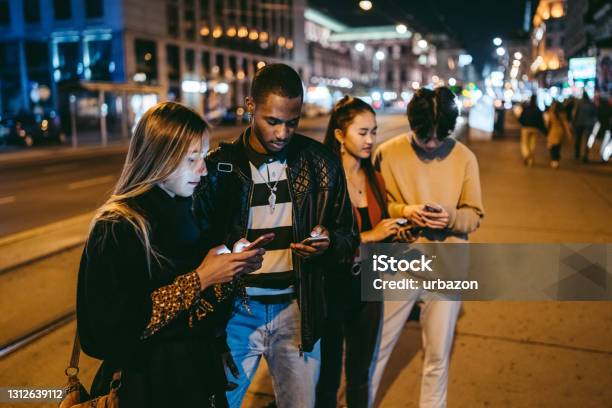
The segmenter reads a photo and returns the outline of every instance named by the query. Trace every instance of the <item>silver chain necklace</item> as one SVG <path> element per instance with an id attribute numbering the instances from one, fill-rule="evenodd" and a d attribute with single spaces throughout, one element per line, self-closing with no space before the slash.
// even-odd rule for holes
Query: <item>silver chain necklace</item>
<path id="1" fill-rule="evenodd" d="M 351 177 L 347 176 L 347 178 L 349 182 L 357 191 L 359 195 L 363 194 L 363 189 L 358 186 L 353 182 Z"/>
<path id="2" fill-rule="evenodd" d="M 285 171 L 286 165 L 284 162 L 277 179 L 272 187 L 269 182 L 262 174 L 257 167 L 254 166 L 260 176 L 264 181 L 270 192 L 268 199 L 270 214 L 273 214 L 275 209 L 277 197 L 275 193 L 277 190 L 277 186 L 284 171 Z M 269 175 L 269 167 L 266 163 L 267 169 Z"/>

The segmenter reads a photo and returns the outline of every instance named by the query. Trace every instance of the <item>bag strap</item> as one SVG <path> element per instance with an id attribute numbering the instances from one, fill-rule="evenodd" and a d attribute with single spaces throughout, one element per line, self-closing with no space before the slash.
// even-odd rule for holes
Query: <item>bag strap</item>
<path id="1" fill-rule="evenodd" d="M 80 353 L 81 349 L 77 330 L 75 330 L 75 334 L 73 344 L 71 356 L 69 363 L 69 365 L 65 370 L 66 376 L 71 377 L 75 377 L 79 372 L 79 365 Z"/>
<path id="2" fill-rule="evenodd" d="M 65 375 L 71 379 L 78 381 L 77 376 L 79 372 L 79 362 L 81 350 L 80 343 L 77 330 L 75 334 L 71 356 L 69 363 L 69 365 L 65 370 Z M 117 369 L 113 374 L 110 386 L 111 391 L 116 391 L 121 387 L 122 371 L 121 369 Z"/>

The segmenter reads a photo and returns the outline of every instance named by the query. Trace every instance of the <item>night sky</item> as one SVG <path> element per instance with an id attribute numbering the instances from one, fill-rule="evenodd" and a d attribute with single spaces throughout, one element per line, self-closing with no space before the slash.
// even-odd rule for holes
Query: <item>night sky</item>
<path id="1" fill-rule="evenodd" d="M 425 31 L 446 32 L 459 41 L 473 57 L 479 71 L 493 52 L 492 39 L 497 36 L 503 38 L 517 33 L 522 27 L 526 0 L 397 0 L 372 0 L 373 8 L 367 12 L 360 9 L 357 0 L 309 0 L 309 4 L 318 9 L 329 13 L 329 15 L 350 26 L 367 26 L 403 23 L 417 30 Z M 532 9 L 537 2 L 537 0 L 532 0 Z"/>

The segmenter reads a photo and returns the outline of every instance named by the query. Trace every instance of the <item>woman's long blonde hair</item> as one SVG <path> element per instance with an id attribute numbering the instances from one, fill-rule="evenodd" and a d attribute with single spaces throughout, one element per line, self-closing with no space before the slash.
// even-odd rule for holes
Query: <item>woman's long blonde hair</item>
<path id="1" fill-rule="evenodd" d="M 91 224 L 90 232 L 99 220 L 114 223 L 123 219 L 129 222 L 134 229 L 145 250 L 149 272 L 152 259 L 159 261 L 163 257 L 155 251 L 150 242 L 149 222 L 138 209 L 130 205 L 129 200 L 148 191 L 156 184 L 164 180 L 174 172 L 185 157 L 193 141 L 202 143 L 209 126 L 202 117 L 186 106 L 172 102 L 162 102 L 146 111 L 136 126 L 121 174 L 110 197 L 97 211 Z"/>

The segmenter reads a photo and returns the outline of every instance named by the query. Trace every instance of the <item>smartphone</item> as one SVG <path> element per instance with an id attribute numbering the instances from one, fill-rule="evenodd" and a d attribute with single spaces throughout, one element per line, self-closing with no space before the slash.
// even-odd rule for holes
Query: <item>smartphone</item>
<path id="1" fill-rule="evenodd" d="M 415 225 L 410 228 L 410 234 L 414 237 L 418 237 L 420 234 L 424 229 L 424 227 L 422 227 Z"/>
<path id="2" fill-rule="evenodd" d="M 268 233 L 259 237 L 254 241 L 247 246 L 247 247 L 243 249 L 247 251 L 250 250 L 257 249 L 261 248 L 270 243 L 274 239 L 275 235 L 274 233 Z"/>
<path id="3" fill-rule="evenodd" d="M 436 205 L 432 204 L 425 204 L 424 207 L 425 210 L 429 212 L 437 213 L 442 212 L 442 208 Z"/>
<path id="4" fill-rule="evenodd" d="M 312 237 L 308 237 L 302 241 L 301 240 L 301 244 L 306 245 L 310 245 L 317 242 L 329 241 L 329 237 L 324 235 L 320 236 Z"/>

